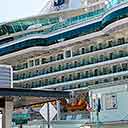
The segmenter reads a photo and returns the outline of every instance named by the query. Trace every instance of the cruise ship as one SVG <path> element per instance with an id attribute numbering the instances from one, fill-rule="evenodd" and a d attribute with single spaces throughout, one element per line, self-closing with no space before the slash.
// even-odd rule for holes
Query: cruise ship
<path id="1" fill-rule="evenodd" d="M 103 0 L 91 0 L 92 4 L 83 9 L 67 10 L 21 19 L 14 21 L 0 24 L 0 64 L 12 65 L 13 69 L 13 88 L 20 88 L 45 89 L 72 91 L 71 99 L 64 99 L 59 101 L 60 105 L 60 114 L 59 118 L 56 118 L 51 122 L 52 128 L 65 128 L 63 127 L 72 128 L 88 128 L 97 127 L 97 119 L 95 109 L 97 104 L 96 102 L 100 97 L 101 107 L 99 118 L 100 122 L 98 125 L 104 125 L 105 128 L 119 128 L 124 128 L 128 127 L 128 112 L 127 107 L 128 103 L 126 102 L 128 97 L 128 45 L 128 0 L 113 0 L 103 3 Z M 31 120 L 27 126 L 27 124 L 23 127 L 28 128 L 32 126 L 37 128 L 40 127 L 44 128 L 46 123 L 47 122 L 42 123 L 43 118 L 38 116 L 38 120 Z M 36 105 L 31 107 L 31 109 L 36 109 Z M 94 5 L 96 8 L 92 8 Z"/>

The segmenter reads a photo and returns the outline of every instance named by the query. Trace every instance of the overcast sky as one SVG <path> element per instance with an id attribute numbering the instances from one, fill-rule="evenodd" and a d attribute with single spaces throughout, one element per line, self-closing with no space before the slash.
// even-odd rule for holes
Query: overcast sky
<path id="1" fill-rule="evenodd" d="M 47 0 L 0 0 L 0 22 L 8 21 L 13 20 L 19 18 L 25 17 L 38 14 L 43 7 Z"/>
<path id="2" fill-rule="evenodd" d="M 13 20 L 20 18 L 26 17 L 39 14 L 41 10 L 44 6 L 48 0 L 0 0 L 0 23 L 3 22 L 5 22 Z M 71 6 L 74 8 L 78 8 L 80 5 L 80 0 L 72 0 L 72 2 Z"/>

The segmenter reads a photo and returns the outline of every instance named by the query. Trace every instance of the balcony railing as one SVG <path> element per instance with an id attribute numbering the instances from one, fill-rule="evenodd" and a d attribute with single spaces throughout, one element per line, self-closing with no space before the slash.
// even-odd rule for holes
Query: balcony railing
<path id="1" fill-rule="evenodd" d="M 74 83 L 74 81 L 78 81 L 80 82 L 75 82 L 76 85 L 77 83 L 76 89 L 78 86 L 78 88 L 82 85 L 79 85 L 79 83 L 83 83 L 86 79 L 85 85 L 83 86 L 87 86 L 91 84 L 97 84 L 100 83 L 100 79 L 98 82 L 98 79 L 103 76 L 102 80 L 103 79 L 104 79 L 104 83 L 107 82 L 111 81 L 110 79 L 111 78 L 115 79 L 113 80 L 115 81 L 121 79 L 119 78 L 119 74 L 120 76 L 124 73 L 125 75 L 126 73 L 128 70 L 128 64 L 126 63 L 124 63 L 120 68 L 119 65 L 115 65 L 114 64 L 113 69 L 109 68 L 104 68 L 105 71 L 101 71 L 101 69 L 98 69 L 96 74 L 96 72 L 87 72 L 86 70 L 85 74 L 84 74 L 80 76 L 76 76 L 76 74 L 72 74 L 72 78 L 68 77 L 65 77 L 61 79 L 58 77 L 57 77 L 53 79 L 49 78 L 50 79 L 35 79 L 27 81 L 14 81 L 14 87 L 16 84 L 17 88 L 19 86 L 27 88 L 35 88 L 49 86 L 50 88 L 50 85 L 57 85 L 55 86 L 62 84 L 62 86 L 66 85 L 66 84 L 68 85 L 64 87 L 69 87 L 69 83 L 70 84 Z M 92 80 L 90 79 L 95 78 L 93 81 L 93 83 L 91 82 Z M 127 79 L 126 78 L 124 75 L 123 79 Z M 109 75 L 112 77 L 109 78 L 109 76 Z M 116 76 L 117 74 L 118 76 Z M 94 82 L 95 80 L 95 83 Z M 92 83 L 89 83 L 90 82 Z M 107 80 L 108 77 L 109 79 L 108 78 Z"/>
<path id="2" fill-rule="evenodd" d="M 47 31 L 43 33 L 46 33 L 53 32 L 57 30 L 62 29 L 64 28 L 72 25 L 75 24 L 82 22 L 88 21 L 96 17 L 100 16 L 109 10 L 109 9 L 114 7 L 119 4 L 124 2 L 128 2 L 128 0 L 117 0 L 119 1 L 115 1 L 113 4 L 113 2 L 109 2 L 109 4 L 104 8 L 99 10 L 93 11 L 95 12 L 90 12 L 83 15 L 77 16 L 69 19 L 61 23 L 60 22 L 55 24 L 56 25 L 54 25 L 49 29 L 45 30 Z M 30 32 L 29 34 L 31 34 Z"/>
<path id="3" fill-rule="evenodd" d="M 99 51 L 105 49 L 111 48 L 125 44 L 127 44 L 128 42 L 124 40 L 124 38 L 122 38 L 121 40 L 120 38 L 117 42 L 113 41 L 109 42 L 108 43 L 101 46 L 100 44 L 98 45 L 94 45 L 90 50 L 89 48 L 85 50 L 83 51 L 85 52 L 79 52 L 81 51 L 75 52 L 73 52 L 73 56 L 87 55 L 85 54 L 90 53 L 97 51 Z M 16 71 L 24 69 L 29 68 L 28 66 L 28 62 L 27 64 L 25 63 L 23 64 L 19 64 L 19 65 L 14 67 L 15 72 Z M 59 62 L 64 59 L 64 58 L 57 60 L 59 59 L 55 59 L 56 57 L 55 58 L 54 56 L 54 60 L 46 59 L 45 60 L 43 63 L 43 64 L 40 65 L 48 64 L 46 63 L 50 64 L 52 62 L 57 62 L 55 61 Z"/>
<path id="4" fill-rule="evenodd" d="M 114 54 L 113 56 L 109 56 L 105 55 L 107 56 L 104 55 L 101 59 L 100 57 L 102 56 L 99 56 L 95 58 L 93 58 L 90 62 L 90 58 L 89 60 L 84 59 L 84 61 L 82 60 L 76 62 L 78 63 L 75 63 L 76 61 L 75 62 L 74 60 L 74 64 L 66 63 L 66 64 L 55 67 L 51 67 L 46 70 L 44 69 L 38 70 L 31 72 L 24 72 L 20 74 L 21 73 L 17 73 L 15 74 L 14 72 L 14 80 L 21 80 L 31 78 L 33 77 L 46 75 L 52 73 L 63 71 L 65 70 L 66 71 L 69 69 L 75 69 L 76 67 L 79 68 L 77 67 L 82 67 L 86 65 L 96 64 L 97 62 L 97 64 L 102 62 L 106 62 L 112 60 L 124 57 L 127 57 L 128 55 L 128 54 L 125 50 L 124 52 Z"/>

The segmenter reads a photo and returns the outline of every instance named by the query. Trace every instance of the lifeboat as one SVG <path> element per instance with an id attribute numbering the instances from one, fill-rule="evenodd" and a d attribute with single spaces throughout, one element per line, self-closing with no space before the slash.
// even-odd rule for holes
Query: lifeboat
<path id="1" fill-rule="evenodd" d="M 63 101 L 60 103 L 64 106 L 64 110 L 65 109 L 68 111 L 75 112 L 73 111 L 82 110 L 86 110 L 88 103 L 87 105 L 87 101 L 81 99 L 77 102 L 73 103 L 67 103 Z"/>

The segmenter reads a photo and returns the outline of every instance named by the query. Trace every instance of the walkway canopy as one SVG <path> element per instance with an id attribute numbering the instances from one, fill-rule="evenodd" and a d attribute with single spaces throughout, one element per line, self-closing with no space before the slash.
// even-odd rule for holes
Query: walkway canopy
<path id="1" fill-rule="evenodd" d="M 27 89 L 23 89 L 9 88 L 0 88 L 0 96 L 29 96 L 40 97 L 55 98 L 65 98 L 63 97 L 68 98 L 69 98 L 70 94 L 71 93 L 66 91 L 62 91 L 48 90 L 37 90 Z"/>
<path id="2" fill-rule="evenodd" d="M 4 107 L 5 104 L 4 103 L 6 99 L 10 99 L 12 102 L 12 99 L 14 103 L 14 107 L 18 107 L 27 106 L 34 104 L 38 104 L 46 102 L 51 101 L 57 100 L 65 98 L 70 98 L 70 92 L 68 91 L 57 91 L 53 90 L 55 91 L 47 90 L 40 90 L 24 89 L 8 88 L 0 88 L 0 107 Z"/>

